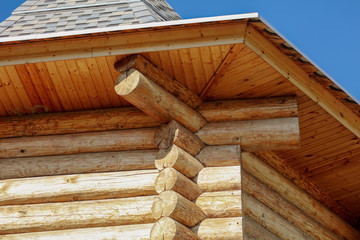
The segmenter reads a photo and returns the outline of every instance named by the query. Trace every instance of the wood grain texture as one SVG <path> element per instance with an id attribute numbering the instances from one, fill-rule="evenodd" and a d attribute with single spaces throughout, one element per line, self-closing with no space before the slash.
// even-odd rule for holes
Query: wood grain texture
<path id="1" fill-rule="evenodd" d="M 240 166 L 228 166 L 224 167 L 210 167 L 202 169 L 196 178 L 196 182 L 203 191 L 208 192 L 220 191 L 237 190 L 241 190 L 241 171 Z"/>
<path id="2" fill-rule="evenodd" d="M 130 70 L 120 75 L 115 85 L 115 91 L 126 100 L 158 121 L 164 123 L 175 120 L 186 127 L 191 131 L 196 132 L 207 123 L 205 119 L 197 112 L 155 83 L 136 69 L 132 68 Z"/>
<path id="3" fill-rule="evenodd" d="M 196 232 L 200 239 L 205 240 L 235 240 L 242 239 L 243 234 L 242 221 L 242 217 L 237 217 L 233 218 L 215 218 L 211 219 L 211 218 L 206 219 L 192 230 Z"/>
<path id="4" fill-rule="evenodd" d="M 231 166 L 236 166 L 240 165 L 241 159 L 241 149 L 240 145 L 226 145 L 224 146 L 207 146 L 199 152 L 199 154 L 195 157 L 206 167 L 210 167 Z"/>
<path id="5" fill-rule="evenodd" d="M 167 240 L 184 240 L 182 239 L 191 240 L 200 240 L 200 239 L 195 233 L 185 226 L 178 222 L 168 217 L 163 217 L 153 225 L 153 228 L 151 229 L 150 238 L 152 240 L 160 240 L 158 239 Z"/>
<path id="6" fill-rule="evenodd" d="M 154 149 L 158 147 L 154 144 L 154 138 L 157 128 L 145 128 L 141 129 L 122 130 L 103 132 L 69 134 L 65 135 L 43 136 L 16 138 L 0 139 L 0 158 L 27 157 L 36 156 L 57 155 L 81 153 L 130 150 L 149 149 Z"/>
<path id="7" fill-rule="evenodd" d="M 266 240 L 281 240 L 281 239 L 258 223 L 247 216 L 243 216 L 242 221 L 243 219 L 243 224 L 244 240 L 259 240 L 257 239 Z"/>
<path id="8" fill-rule="evenodd" d="M 94 153 L 89 153 L 66 155 L 34 157 L 20 158 L 8 158 L 0 160 L 0 169 L 3 169 L 0 173 L 0 179 L 24 178 L 46 176 L 63 175 L 89 173 L 111 172 L 135 170 L 155 169 L 155 165 L 154 162 L 158 153 L 158 150 L 137 150 L 133 151 L 104 152 Z"/>
<path id="9" fill-rule="evenodd" d="M 152 205 L 157 196 L 146 196 L 140 197 L 117 199 L 89 201 L 85 201 L 62 203 L 49 203 L 29 205 L 24 205 L 4 206 L 0 207 L 0 219 L 1 221 L 0 234 L 6 234 L 32 232 L 70 229 L 81 228 L 100 227 L 120 225 L 138 224 L 151 223 L 155 222 L 151 209 Z"/>

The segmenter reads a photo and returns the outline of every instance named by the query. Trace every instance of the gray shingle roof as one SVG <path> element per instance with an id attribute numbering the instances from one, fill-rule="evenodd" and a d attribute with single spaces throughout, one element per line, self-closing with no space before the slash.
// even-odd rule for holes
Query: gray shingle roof
<path id="1" fill-rule="evenodd" d="M 10 17 L 0 24 L 0 38 L 20 36 L 36 34 L 60 32 L 73 31 L 89 29 L 112 27 L 122 25 L 140 24 L 143 23 L 176 20 L 181 19 L 180 17 L 171 6 L 167 4 L 166 0 L 28 0 L 17 8 Z"/>

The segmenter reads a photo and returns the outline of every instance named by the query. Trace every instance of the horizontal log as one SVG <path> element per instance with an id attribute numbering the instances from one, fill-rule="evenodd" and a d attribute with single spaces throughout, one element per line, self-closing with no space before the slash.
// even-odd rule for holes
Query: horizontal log
<path id="1" fill-rule="evenodd" d="M 27 204 L 51 202 L 61 202 L 79 200 L 90 200 L 114 198 L 120 198 L 137 196 L 154 195 L 156 194 L 154 182 L 158 174 L 158 170 L 139 170 L 135 171 L 129 171 L 105 173 L 99 173 L 72 175 L 51 176 L 45 177 L 27 178 L 12 180 L 0 180 L 0 205 L 8 205 Z"/>
<path id="2" fill-rule="evenodd" d="M 195 233 L 185 226 L 174 220 L 168 217 L 165 217 L 160 219 L 160 220 L 156 222 L 151 230 L 150 237 L 151 240 L 180 240 L 184 239 L 189 240 L 200 240 L 200 239 Z"/>
<path id="3" fill-rule="evenodd" d="M 240 165 L 241 159 L 241 147 L 238 145 L 229 145 L 227 146 L 208 146 L 201 150 L 199 154 L 195 157 L 206 167 L 210 167 L 231 166 L 235 166 Z"/>
<path id="4" fill-rule="evenodd" d="M 0 162 L 0 179 L 20 178 L 46 176 L 76 174 L 85 173 L 108 172 L 135 170 L 155 169 L 155 165 L 154 162 L 158 153 L 158 150 L 139 150 L 135 151 L 104 152 L 98 153 L 90 153 L 66 155 L 37 157 L 17 158 L 12 158 L 2 159 Z"/>
<path id="5" fill-rule="evenodd" d="M 195 158 L 180 148 L 173 144 L 170 148 L 164 150 L 160 150 L 155 161 L 155 165 L 158 170 L 162 170 L 168 167 L 172 167 L 180 172 L 186 176 L 191 178 L 196 176 L 199 172 L 204 166 Z"/>
<path id="6" fill-rule="evenodd" d="M 119 95 L 132 104 L 155 119 L 163 123 L 175 120 L 186 127 L 191 131 L 196 132 L 207 123 L 205 120 L 200 114 L 171 94 L 137 70 L 132 67 L 130 70 L 120 75 L 116 82 L 115 89 L 118 95 Z"/>
<path id="7" fill-rule="evenodd" d="M 209 122 L 222 122 L 246 120 L 264 119 L 275 118 L 279 118 L 298 117 L 297 97 L 276 97 L 274 98 L 250 99 L 217 101 L 206 102 L 201 105 L 197 109 L 202 116 Z"/>
<path id="8" fill-rule="evenodd" d="M 189 227 L 193 227 L 207 217 L 197 205 L 173 191 L 167 191 L 161 193 L 156 199 L 153 204 L 152 208 L 153 216 L 157 219 L 164 217 L 169 217 Z"/>
<path id="9" fill-rule="evenodd" d="M 84 133 L 60 135 L 28 137 L 18 138 L 0 139 L 0 158 L 27 157 L 36 156 L 59 155 L 81 153 L 96 152 L 115 151 L 149 149 L 154 149 L 158 147 L 154 144 L 154 138 L 157 128 L 144 128 L 140 129 L 136 129 L 103 132 Z"/>
<path id="10" fill-rule="evenodd" d="M 211 167 L 202 169 L 196 178 L 196 182 L 203 191 L 208 192 L 220 191 L 237 190 L 241 190 L 241 173 L 240 166 L 229 166 L 225 167 Z"/>
<path id="11" fill-rule="evenodd" d="M 162 127 L 156 132 L 155 139 L 155 144 L 161 149 L 167 149 L 174 145 L 175 145 L 182 149 L 194 157 L 202 149 L 205 147 L 205 146 L 201 139 L 190 131 L 177 122 L 172 120 L 170 123 Z"/>
<path id="12" fill-rule="evenodd" d="M 160 172 L 156 178 L 155 183 L 155 189 L 157 193 L 160 193 L 165 191 L 172 190 L 178 193 L 191 201 L 197 198 L 202 192 L 202 191 L 199 186 L 190 179 L 185 176 L 173 168 L 166 168 Z"/>
<path id="13" fill-rule="evenodd" d="M 243 192 L 243 212 L 250 217 L 270 231 L 282 239 L 286 240 L 301 239 L 308 240 L 312 239 L 312 238 L 293 225 L 293 224 L 280 216 L 274 212 L 269 208 L 245 192 Z"/>
<path id="14" fill-rule="evenodd" d="M 259 239 L 266 240 L 282 240 L 274 234 L 269 231 L 261 225 L 247 216 L 243 216 L 242 221 L 243 219 L 243 224 L 244 240 L 255 240 Z"/>
<path id="15" fill-rule="evenodd" d="M 0 138 L 29 136 L 50 135 L 99 131 L 116 130 L 149 127 L 155 127 L 160 125 L 160 123 L 141 111 L 135 108 L 131 107 L 127 108 L 120 108 L 99 110 L 81 111 L 76 112 L 56 113 L 39 114 L 26 116 L 7 117 L 1 118 L 0 125 Z"/>
<path id="16" fill-rule="evenodd" d="M 162 87 L 167 91 L 192 108 L 198 107 L 202 102 L 201 98 L 194 93 L 168 74 L 153 64 L 143 56 L 139 54 L 135 54 L 130 56 L 115 63 L 114 67 L 118 72 L 123 73 L 127 71 L 132 68 L 134 68 L 150 79 L 154 82 Z"/>
<path id="17" fill-rule="evenodd" d="M 29 233 L 18 234 L 2 235 L 0 238 L 2 240 L 48 240 L 71 239 L 77 239 L 96 240 L 103 239 L 122 240 L 126 239 L 137 240 L 148 240 L 150 235 L 151 228 L 153 227 L 153 223 L 149 224 L 139 224 L 120 226 L 109 227 L 91 228 L 78 229 L 64 230 L 52 231 Z"/>
<path id="18" fill-rule="evenodd" d="M 258 179 L 280 195 L 303 211 L 315 220 L 322 224 L 322 225 L 345 239 L 360 239 L 360 233 L 338 216 L 322 205 L 311 196 L 306 193 L 301 189 L 276 171 L 253 154 L 245 152 L 242 155 L 242 165 L 243 169 Z"/>
<path id="19" fill-rule="evenodd" d="M 197 135 L 203 142 L 209 145 L 240 145 L 243 150 L 251 151 L 264 150 L 281 150 L 292 149 L 299 147 L 300 141 L 298 117 L 292 118 L 283 118 L 259 120 L 238 121 L 234 122 L 209 123 L 198 132 Z"/>
<path id="20" fill-rule="evenodd" d="M 0 234 L 7 234 L 46 231 L 82 228 L 100 227 L 122 225 L 152 223 L 156 221 L 152 215 L 151 207 L 157 196 L 146 196 L 144 197 L 138 197 L 117 199 L 73 202 L 61 203 L 49 203 L 29 205 L 24 205 L 4 206 L 0 207 Z"/>
<path id="21" fill-rule="evenodd" d="M 299 209 L 295 206 L 287 201 L 285 199 L 252 176 L 243 170 L 242 174 L 243 186 L 243 190 L 245 191 L 255 198 L 263 203 L 270 208 L 275 212 L 292 223 L 301 230 L 310 236 L 315 239 L 340 239 L 340 238 L 304 213 Z"/>
<path id="22" fill-rule="evenodd" d="M 213 219 L 209 218 L 203 221 L 197 226 L 192 231 L 196 232 L 200 239 L 205 240 L 235 240 L 242 239 L 243 234 L 242 223 L 242 217 L 236 217 L 234 218 L 215 218 Z"/>
<path id="23" fill-rule="evenodd" d="M 208 218 L 218 218 L 237 217 L 241 217 L 242 215 L 241 190 L 234 191 L 210 192 L 202 193 L 196 200 L 196 204 L 201 208 Z"/>

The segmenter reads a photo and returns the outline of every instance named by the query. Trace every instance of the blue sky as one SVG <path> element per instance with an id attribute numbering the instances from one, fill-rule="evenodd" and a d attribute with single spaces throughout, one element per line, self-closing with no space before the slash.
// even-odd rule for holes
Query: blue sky
<path id="1" fill-rule="evenodd" d="M 304 0 L 300 1 L 290 0 L 223 0 L 219 1 L 213 0 L 168 0 L 171 6 L 184 18 L 192 18 L 257 12 L 291 42 L 356 98 L 360 101 L 360 75 L 358 71 L 360 68 L 360 0 Z M 3 1 L 0 10 L 0 21 L 4 20 L 18 6 L 25 0 L 12 0 L 10 1 Z"/>

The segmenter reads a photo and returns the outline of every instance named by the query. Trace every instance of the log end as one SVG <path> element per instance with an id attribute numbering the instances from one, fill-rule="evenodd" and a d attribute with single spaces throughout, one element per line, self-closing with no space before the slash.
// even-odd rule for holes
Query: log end
<path id="1" fill-rule="evenodd" d="M 133 68 L 132 68 L 127 71 L 121 74 L 120 75 L 117 79 L 115 85 L 115 90 L 117 94 L 121 96 L 125 96 L 131 93 L 137 86 L 138 85 L 142 74 L 140 72 Z"/>

